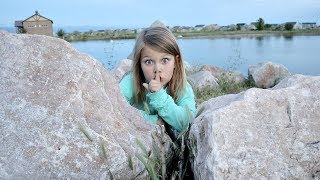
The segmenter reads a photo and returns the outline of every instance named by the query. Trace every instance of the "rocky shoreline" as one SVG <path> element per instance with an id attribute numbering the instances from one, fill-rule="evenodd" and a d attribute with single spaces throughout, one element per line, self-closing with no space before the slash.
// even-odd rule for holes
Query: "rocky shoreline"
<path id="1" fill-rule="evenodd" d="M 150 177 L 142 160 L 146 154 L 151 158 L 157 159 L 158 155 L 157 147 L 161 147 L 166 156 L 172 154 L 172 141 L 168 135 L 162 133 L 161 127 L 145 121 L 136 109 L 130 106 L 121 95 L 118 85 L 118 79 L 129 69 L 118 68 L 111 72 L 107 71 L 98 60 L 76 50 L 66 41 L 56 38 L 37 35 L 21 35 L 0 31 L 0 105 L 0 177 L 7 179 L 127 179 L 135 178 L 142 179 Z M 243 79 L 250 78 L 256 87 L 237 93 L 212 98 L 197 105 L 197 116 L 192 122 L 187 140 L 190 153 L 189 159 L 195 179 L 320 179 L 320 90 L 320 76 L 308 76 L 297 74 L 291 74 L 281 65 L 267 62 L 249 67 L 249 75 Z M 190 71 L 189 77 L 194 83 L 196 89 L 215 84 L 221 77 L 241 82 L 243 75 L 210 66 L 203 66 L 200 71 Z M 154 139 L 160 135 L 161 139 Z"/>

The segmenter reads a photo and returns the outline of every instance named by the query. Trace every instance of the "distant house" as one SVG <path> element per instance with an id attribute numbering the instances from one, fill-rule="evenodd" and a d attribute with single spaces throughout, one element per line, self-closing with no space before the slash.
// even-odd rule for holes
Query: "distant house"
<path id="1" fill-rule="evenodd" d="M 305 22 L 303 23 L 302 24 L 302 28 L 305 29 L 312 29 L 317 27 L 316 22 Z"/>
<path id="2" fill-rule="evenodd" d="M 39 11 L 35 11 L 35 14 L 28 18 L 24 20 L 15 21 L 15 26 L 18 34 L 19 33 L 37 34 L 42 35 L 53 36 L 53 25 L 52 27 L 53 21 L 45 17 L 41 16 L 38 12 Z"/>
<path id="3" fill-rule="evenodd" d="M 294 25 L 293 29 L 299 30 L 297 29 L 303 29 L 302 24 L 298 22 L 297 21 Z"/>
<path id="4" fill-rule="evenodd" d="M 200 31 L 206 26 L 203 24 L 199 25 L 196 25 L 195 28 L 196 31 Z"/>
<path id="5" fill-rule="evenodd" d="M 257 22 L 252 22 L 249 24 L 256 26 L 257 26 Z"/>
<path id="6" fill-rule="evenodd" d="M 203 27 L 204 32 L 205 31 L 214 31 L 220 28 L 219 27 L 217 24 L 210 24 Z"/>
<path id="7" fill-rule="evenodd" d="M 245 27 L 246 24 L 244 23 L 237 23 L 236 26 L 237 26 L 237 30 L 246 30 Z"/>

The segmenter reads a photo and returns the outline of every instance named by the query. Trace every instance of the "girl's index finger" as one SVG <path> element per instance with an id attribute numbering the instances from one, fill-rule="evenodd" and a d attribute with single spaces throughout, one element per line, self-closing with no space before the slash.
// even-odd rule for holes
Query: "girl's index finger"
<path id="1" fill-rule="evenodd" d="M 156 81 L 160 82 L 160 75 L 157 71 L 155 78 Z"/>

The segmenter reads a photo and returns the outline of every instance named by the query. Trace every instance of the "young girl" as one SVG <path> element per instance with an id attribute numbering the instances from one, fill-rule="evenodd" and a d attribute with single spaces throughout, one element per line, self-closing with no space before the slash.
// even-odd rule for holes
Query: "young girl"
<path id="1" fill-rule="evenodd" d="M 120 83 L 120 88 L 127 101 L 133 106 L 139 109 L 143 115 L 145 119 L 149 120 L 155 123 L 161 123 L 162 119 L 164 121 L 178 131 L 184 130 L 195 113 L 195 103 L 194 94 L 191 86 L 186 80 L 186 76 L 182 58 L 179 47 L 175 38 L 169 29 L 162 27 L 151 27 L 142 31 L 137 38 L 134 48 L 132 71 L 123 78 Z"/>

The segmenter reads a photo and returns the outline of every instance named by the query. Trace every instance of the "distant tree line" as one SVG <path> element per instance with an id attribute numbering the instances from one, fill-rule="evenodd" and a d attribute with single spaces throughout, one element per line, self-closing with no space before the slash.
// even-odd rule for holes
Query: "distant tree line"
<path id="1" fill-rule="evenodd" d="M 271 25 L 269 24 L 265 24 L 264 20 L 261 18 L 259 18 L 256 22 L 256 27 L 258 31 L 260 31 L 270 28 Z M 284 26 L 285 30 L 289 31 L 293 30 L 294 25 L 292 23 L 287 22 Z"/>
<path id="2" fill-rule="evenodd" d="M 202 30 L 196 27 L 180 26 L 176 26 L 171 28 L 172 32 L 179 37 L 210 35 L 229 33 L 229 31 L 242 31 L 239 33 L 246 33 L 246 31 L 262 31 L 266 30 L 279 31 L 292 31 L 294 27 L 294 22 L 288 22 L 283 25 L 277 25 L 269 24 L 265 23 L 264 19 L 260 17 L 255 22 L 248 25 L 244 23 L 240 23 L 236 25 L 232 24 L 228 26 L 222 26 L 217 29 L 217 25 L 212 24 L 207 26 L 202 25 Z M 96 40 L 119 39 L 134 39 L 138 33 L 139 29 L 127 29 L 105 30 L 101 30 L 95 31 L 91 30 L 86 32 L 75 31 L 71 33 L 66 33 L 63 29 L 59 29 L 56 34 L 60 38 L 64 39 L 68 41 L 75 41 Z"/>

